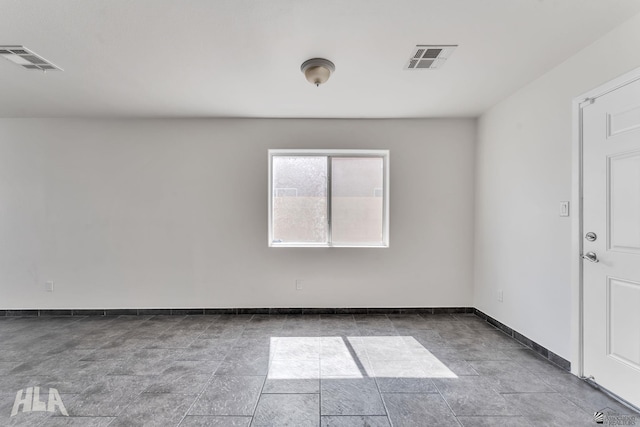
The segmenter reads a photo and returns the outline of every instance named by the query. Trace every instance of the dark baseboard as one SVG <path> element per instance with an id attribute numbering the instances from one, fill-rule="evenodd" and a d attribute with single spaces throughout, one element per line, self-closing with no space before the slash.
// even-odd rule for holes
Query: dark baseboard
<path id="1" fill-rule="evenodd" d="M 474 309 L 474 314 L 508 335 L 532 350 L 541 356 L 564 370 L 569 371 L 571 370 L 571 363 L 567 360 L 556 354 L 532 340 L 502 323 L 490 316 L 477 309 Z"/>
<path id="2" fill-rule="evenodd" d="M 471 307 L 437 307 L 433 308 L 173 308 L 151 309 L 147 308 L 133 309 L 64 309 L 22 310 L 0 310 L 0 316 L 17 317 L 41 317 L 64 316 L 109 316 L 132 315 L 210 315 L 231 314 L 236 315 L 240 314 L 277 315 L 328 314 L 465 314 L 473 314 L 475 309 Z"/>
<path id="3" fill-rule="evenodd" d="M 136 315 L 237 315 L 241 314 L 260 315 L 293 315 L 346 314 L 474 314 L 529 348 L 547 360 L 569 372 L 571 367 L 570 362 L 476 308 L 470 307 L 436 307 L 434 308 L 175 308 L 153 309 L 146 308 L 134 309 L 77 309 L 15 310 L 0 310 L 0 316 L 15 317 L 42 317 L 65 316 L 107 316 Z"/>

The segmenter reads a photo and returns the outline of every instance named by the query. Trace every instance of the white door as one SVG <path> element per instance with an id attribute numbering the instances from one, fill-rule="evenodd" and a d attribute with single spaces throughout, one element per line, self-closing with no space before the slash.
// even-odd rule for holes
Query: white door
<path id="1" fill-rule="evenodd" d="M 591 104 L 583 107 L 583 257 L 592 258 L 583 260 L 584 376 L 594 376 L 595 382 L 636 406 L 640 406 L 640 79 L 598 97 Z"/>

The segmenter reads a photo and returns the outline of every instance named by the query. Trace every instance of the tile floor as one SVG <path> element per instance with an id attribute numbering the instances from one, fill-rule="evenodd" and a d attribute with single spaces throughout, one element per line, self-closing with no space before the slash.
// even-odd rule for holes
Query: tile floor
<path id="1" fill-rule="evenodd" d="M 159 316 L 0 318 L 0 426 L 184 426 L 343 426 L 592 426 L 594 412 L 606 408 L 608 412 L 634 415 L 629 410 L 563 370 L 557 368 L 474 315 L 304 315 L 300 316 L 256 315 Z M 14 408 L 18 391 L 23 403 Z"/>

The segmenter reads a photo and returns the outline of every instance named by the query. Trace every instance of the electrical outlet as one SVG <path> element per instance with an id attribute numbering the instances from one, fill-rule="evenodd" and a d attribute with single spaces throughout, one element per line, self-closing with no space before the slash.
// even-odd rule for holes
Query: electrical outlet
<path id="1" fill-rule="evenodd" d="M 303 288 L 303 280 L 297 279 L 295 282 L 295 289 L 298 290 L 302 290 Z"/>
<path id="2" fill-rule="evenodd" d="M 45 286 L 44 288 L 45 292 L 53 292 L 54 290 L 54 282 L 52 281 L 47 281 L 45 282 Z"/>
<path id="3" fill-rule="evenodd" d="M 499 302 L 503 302 L 503 292 L 502 290 L 498 290 L 497 295 L 497 299 Z"/>

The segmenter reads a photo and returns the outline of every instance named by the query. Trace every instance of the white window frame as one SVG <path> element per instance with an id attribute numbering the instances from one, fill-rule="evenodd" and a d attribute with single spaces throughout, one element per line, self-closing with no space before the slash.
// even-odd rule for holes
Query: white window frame
<path id="1" fill-rule="evenodd" d="M 319 247 L 323 248 L 332 247 L 371 248 L 389 248 L 389 204 L 390 196 L 389 173 L 389 150 L 366 150 L 346 149 L 328 150 L 298 149 L 268 149 L 268 243 L 269 247 Z M 273 179 L 272 175 L 273 169 L 273 160 L 274 156 L 325 156 L 330 159 L 337 157 L 363 158 L 370 157 L 383 158 L 383 207 L 382 230 L 382 243 L 378 245 L 352 243 L 334 244 L 331 240 L 331 172 L 330 167 L 327 174 L 327 211 L 328 231 L 327 242 L 319 243 L 294 242 L 282 243 L 273 241 Z"/>

